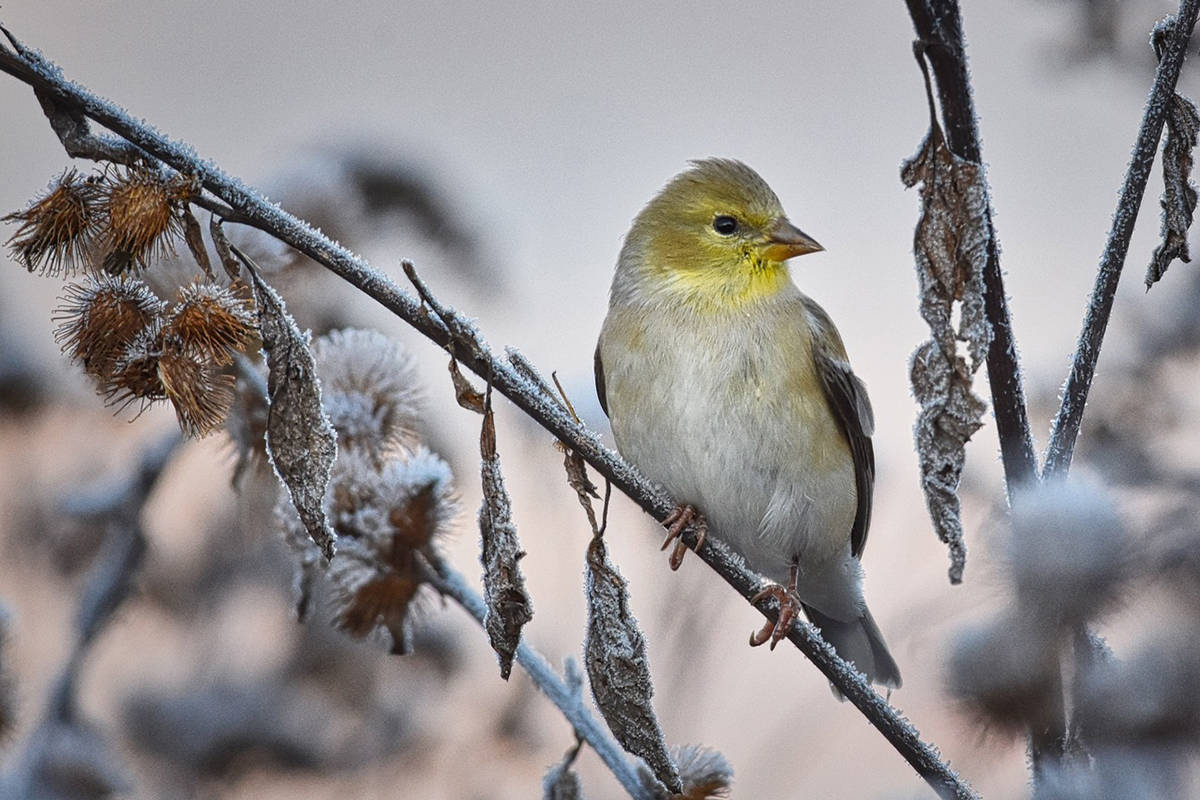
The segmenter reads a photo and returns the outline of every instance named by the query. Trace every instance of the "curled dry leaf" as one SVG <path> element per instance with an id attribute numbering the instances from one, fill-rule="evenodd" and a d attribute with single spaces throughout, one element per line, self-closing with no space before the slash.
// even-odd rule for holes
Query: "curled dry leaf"
<path id="1" fill-rule="evenodd" d="M 505 486 L 496 449 L 494 420 L 489 397 L 485 401 L 484 418 L 481 433 L 482 480 L 483 498 L 479 513 L 482 544 L 481 559 L 484 569 L 483 577 L 487 610 L 485 625 L 491 645 L 497 654 L 502 678 L 508 679 L 516 649 L 520 641 L 521 629 L 533 616 L 532 606 L 518 562 L 525 554 L 521 549 L 512 517 L 510 500 Z"/>
<path id="2" fill-rule="evenodd" d="M 192 212 L 190 207 L 185 205 L 182 210 L 182 217 L 184 228 L 184 239 L 193 257 L 210 281 L 215 280 L 215 276 L 212 270 L 211 263 L 203 239 L 202 230 L 199 222 Z"/>
<path id="3" fill-rule="evenodd" d="M 337 437 L 322 406 L 320 385 L 316 379 L 314 359 L 307 340 L 288 313 L 281 297 L 259 277 L 248 258 L 236 251 L 242 259 L 250 276 L 257 309 L 260 334 L 268 366 L 268 411 L 265 448 L 279 479 L 287 488 L 297 512 L 310 536 L 327 559 L 333 557 L 335 536 L 324 510 L 324 499 L 337 449 Z"/>
<path id="4" fill-rule="evenodd" d="M 221 220 L 214 215 L 210 219 L 210 235 L 219 258 L 225 271 L 232 281 L 236 281 L 240 276 L 240 265 L 237 259 L 233 254 L 231 245 L 224 231 Z"/>
<path id="5" fill-rule="evenodd" d="M 483 394 L 474 388 L 467 378 L 461 372 L 456 358 L 451 357 L 448 368 L 450 373 L 458 404 L 465 409 L 481 414 L 485 414 L 485 399 Z"/>
<path id="6" fill-rule="evenodd" d="M 1162 242 L 1155 250 L 1145 278 L 1147 289 L 1163 277 L 1172 260 L 1177 258 L 1186 263 L 1190 262 L 1188 243 L 1188 231 L 1192 223 L 1197 203 L 1197 190 L 1190 178 L 1200 121 L 1196 106 L 1188 99 L 1175 93 L 1169 106 L 1166 117 L 1167 135 L 1162 158 L 1164 189 L 1161 201 L 1162 210 Z"/>
<path id="7" fill-rule="evenodd" d="M 594 536 L 587 551 L 587 584 L 588 622 L 585 643 L 585 663 L 594 699 L 615 738 L 629 752 L 643 759 L 661 783 L 677 795 L 683 789 L 679 771 L 670 757 L 664 737 L 651 705 L 653 690 L 644 638 L 629 608 L 625 581 L 608 558 L 603 538 Z"/>
<path id="8" fill-rule="evenodd" d="M 972 375 L 985 359 L 993 335 L 985 315 L 983 274 L 987 259 L 988 230 L 986 188 L 979 166 L 951 154 L 937 120 L 931 120 L 931 129 L 917 154 L 902 165 L 901 178 L 907 188 L 920 184 L 922 211 L 915 230 L 914 251 L 920 291 L 920 313 L 931 329 L 931 338 L 914 351 L 910 376 L 920 410 L 914 431 L 927 505 L 938 536 L 951 547 L 950 581 L 960 583 L 966 559 L 957 490 L 965 458 L 964 444 L 981 425 L 986 404 L 971 391 Z M 971 365 L 956 351 L 958 340 L 965 342 Z M 952 323 L 956 303 L 960 318 L 957 331 Z"/>

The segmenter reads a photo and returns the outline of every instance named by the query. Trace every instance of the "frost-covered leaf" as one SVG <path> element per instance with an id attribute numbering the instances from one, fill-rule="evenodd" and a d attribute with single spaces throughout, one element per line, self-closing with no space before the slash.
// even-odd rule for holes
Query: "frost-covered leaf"
<path id="1" fill-rule="evenodd" d="M 1197 190 L 1190 178 L 1193 165 L 1193 151 L 1197 144 L 1197 134 L 1200 129 L 1200 119 L 1195 106 L 1189 99 L 1175 93 L 1168 108 L 1166 118 L 1167 136 L 1162 155 L 1164 190 L 1162 198 L 1162 242 L 1155 250 L 1145 278 L 1147 289 L 1162 278 L 1170 264 L 1176 258 L 1186 263 L 1190 262 L 1188 243 L 1188 231 L 1192 223 L 1197 203 Z"/>
<path id="2" fill-rule="evenodd" d="M 496 449 L 494 420 L 489 397 L 485 404 L 484 418 L 481 433 L 481 470 L 483 497 L 479 515 L 482 544 L 481 559 L 484 569 L 483 577 L 487 610 L 485 625 L 491 645 L 497 654 L 502 678 L 508 679 L 516 649 L 520 641 L 521 629 L 533 616 L 531 600 L 525 588 L 519 561 L 525 554 L 520 548 L 516 527 L 512 519 L 511 504 L 504 482 Z"/>
<path id="3" fill-rule="evenodd" d="M 670 757 L 663 734 L 651 705 L 653 690 L 644 638 L 629 608 L 625 581 L 608 558 L 603 537 L 593 537 L 587 553 L 587 583 L 588 623 L 585 644 L 585 663 L 594 699 L 615 738 L 629 752 L 643 759 L 662 783 L 673 793 L 682 792 L 680 773 Z"/>
<path id="4" fill-rule="evenodd" d="M 337 437 L 322 406 L 320 386 L 316 378 L 314 359 L 305 336 L 288 313 L 281 297 L 247 264 L 258 312 L 260 333 L 268 367 L 268 412 L 266 432 L 266 450 L 277 475 L 288 490 L 294 505 L 309 535 L 327 559 L 333 557 L 335 538 L 324 509 L 324 500 L 332 466 L 337 454 Z"/>
<path id="5" fill-rule="evenodd" d="M 950 582 L 961 583 L 965 551 L 957 490 L 965 457 L 964 444 L 982 424 L 985 403 L 971 392 L 971 376 L 985 359 L 993 334 L 985 315 L 983 275 L 987 260 L 988 232 L 986 186 L 979 166 L 953 155 L 948 148 L 935 120 L 919 152 L 902 166 L 901 179 L 908 188 L 920 184 L 922 208 L 914 236 L 914 252 L 920 291 L 920 313 L 930 327 L 931 339 L 916 348 L 910 370 L 914 393 L 921 408 L 914 429 L 927 505 L 938 536 L 951 547 Z M 957 341 L 965 341 L 970 363 L 958 353 Z M 956 309 L 960 319 L 956 330 L 952 320 Z"/>
<path id="6" fill-rule="evenodd" d="M 930 515 L 940 539 L 949 546 L 951 562 L 949 573 L 952 584 L 961 582 L 966 556 L 957 490 L 965 459 L 964 443 L 982 426 L 981 418 L 987 406 L 972 393 L 970 374 L 965 359 L 958 355 L 949 360 L 933 340 L 921 344 L 912 357 L 910 378 L 920 410 L 914 428 L 922 485 Z"/>

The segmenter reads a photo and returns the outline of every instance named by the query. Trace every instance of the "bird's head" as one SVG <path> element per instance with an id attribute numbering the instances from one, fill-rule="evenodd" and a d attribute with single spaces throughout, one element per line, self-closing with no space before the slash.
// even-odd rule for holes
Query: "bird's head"
<path id="1" fill-rule="evenodd" d="M 706 305 L 736 306 L 775 294 L 789 284 L 784 262 L 796 256 L 824 249 L 789 221 L 775 193 L 755 171 L 740 162 L 723 158 L 694 161 L 691 168 L 672 179 L 635 219 L 622 252 L 620 269 L 633 272 L 644 289 L 682 295 Z"/>

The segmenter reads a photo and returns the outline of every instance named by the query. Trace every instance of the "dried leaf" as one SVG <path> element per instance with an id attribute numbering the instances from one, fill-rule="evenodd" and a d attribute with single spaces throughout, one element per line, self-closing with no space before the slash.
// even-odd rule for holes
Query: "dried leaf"
<path id="1" fill-rule="evenodd" d="M 202 230 L 199 223 L 192 212 L 190 206 L 184 205 L 182 214 L 184 226 L 184 235 L 185 241 L 193 257 L 210 281 L 215 280 L 210 261 L 203 239 Z"/>
<path id="2" fill-rule="evenodd" d="M 570 448 L 559 440 L 556 445 L 564 454 L 564 465 L 569 486 L 576 492 L 579 503 L 583 507 L 593 534 L 599 536 L 603 531 L 597 521 L 594 509 L 590 500 L 600 498 L 597 488 L 587 475 L 585 461 L 578 452 Z"/>
<path id="3" fill-rule="evenodd" d="M 585 664 L 594 699 L 615 738 L 629 752 L 643 759 L 667 788 L 677 794 L 683 790 L 680 774 L 669 754 L 664 737 L 651 705 L 653 691 L 644 638 L 629 608 L 625 581 L 608 558 L 603 538 L 594 536 L 587 552 L 587 583 L 588 623 L 585 644 Z"/>
<path id="4" fill-rule="evenodd" d="M 452 357 L 448 366 L 454 388 L 457 402 L 464 409 L 481 414 L 485 414 L 485 402 L 484 395 L 473 387 L 469 381 L 461 372 L 456 359 Z"/>
<path id="5" fill-rule="evenodd" d="M 1145 278 L 1147 289 L 1163 277 L 1172 260 L 1177 258 L 1186 263 L 1190 262 L 1188 243 L 1188 231 L 1192 223 L 1197 203 L 1197 189 L 1190 179 L 1200 120 L 1195 105 L 1188 99 L 1175 93 L 1168 108 L 1166 117 L 1167 135 L 1162 157 L 1164 188 L 1162 199 L 1162 242 L 1155 250 Z"/>
<path id="6" fill-rule="evenodd" d="M 912 358 L 911 377 L 914 393 L 921 408 L 914 430 L 927 506 L 939 538 L 951 547 L 950 582 L 960 583 L 966 556 L 957 490 L 965 457 L 964 444 L 982 424 L 985 403 L 971 392 L 972 375 L 985 359 L 993 334 L 985 315 L 983 274 L 987 259 L 988 233 L 986 187 L 979 166 L 951 154 L 936 120 L 931 120 L 931 129 L 917 154 L 902 166 L 901 179 L 908 188 L 920 183 L 922 210 L 914 238 L 914 252 L 920 290 L 920 313 L 931 329 L 931 339 L 918 347 Z M 957 351 L 957 341 L 965 342 L 971 365 Z M 957 330 L 952 325 L 956 302 L 960 318 Z"/>
<path id="7" fill-rule="evenodd" d="M 916 399 L 921 408 L 914 429 L 923 489 L 930 514 L 939 538 L 949 546 L 951 563 L 949 574 L 952 583 L 961 583 L 966 556 L 957 489 L 965 461 L 964 443 L 982 426 L 981 418 L 986 408 L 985 403 L 971 392 L 971 377 L 965 360 L 960 355 L 948 360 L 933 340 L 921 344 L 912 357 L 910 377 Z"/>
<path id="8" fill-rule="evenodd" d="M 502 679 L 508 680 L 522 628 L 533 616 L 532 606 L 518 562 L 525 554 L 520 548 L 515 525 L 512 520 L 511 505 L 504 482 L 496 449 L 494 421 L 489 393 L 484 402 L 485 408 L 481 435 L 482 477 L 483 499 L 479 513 L 479 522 L 482 540 L 481 560 L 484 568 L 483 576 L 487 611 L 485 622 L 491 645 L 498 655 Z"/>
<path id="9" fill-rule="evenodd" d="M 214 215 L 210 219 L 210 234 L 222 265 L 224 269 L 232 281 L 236 281 L 240 276 L 240 265 L 238 259 L 234 256 L 230 242 L 224 232 L 221 220 Z"/>
<path id="10" fill-rule="evenodd" d="M 235 250 L 247 267 L 256 302 L 260 333 L 268 367 L 268 412 L 266 436 L 266 450 L 277 475 L 288 490 L 293 503 L 308 533 L 327 559 L 333 556 L 335 535 L 323 508 L 332 465 L 337 453 L 336 435 L 324 411 L 312 353 L 305 336 L 288 313 L 281 297 L 259 277 L 248 258 Z"/>

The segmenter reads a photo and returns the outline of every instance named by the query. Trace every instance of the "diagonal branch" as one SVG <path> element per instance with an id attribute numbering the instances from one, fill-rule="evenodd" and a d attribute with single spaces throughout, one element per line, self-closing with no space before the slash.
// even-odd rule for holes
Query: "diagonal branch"
<path id="1" fill-rule="evenodd" d="M 169 166 L 200 181 L 202 186 L 234 210 L 238 221 L 263 230 L 329 269 L 395 314 L 483 378 L 548 431 L 581 455 L 588 463 L 657 520 L 664 520 L 677 504 L 599 441 L 598 437 L 574 420 L 554 398 L 506 361 L 493 354 L 480 333 L 468 320 L 446 309 L 456 321 L 452 327 L 427 311 L 421 303 L 358 257 L 195 154 L 192 148 L 170 139 L 103 98 L 64 78 L 59 68 L 36 53 L 20 48 L 16 54 L 0 46 L 0 69 L 52 97 L 55 103 L 98 123 Z M 975 792 L 942 759 L 936 748 L 921 740 L 917 730 L 824 641 L 810 624 L 797 620 L 788 637 L 893 746 L 939 795 L 949 798 L 974 798 Z M 764 584 L 762 577 L 746 568 L 742 560 L 710 538 L 699 550 L 699 556 L 748 601 Z M 772 603 L 761 612 L 771 620 L 778 616 L 778 606 Z M 688 545 L 696 546 L 696 532 L 693 527 L 682 535 Z"/>
<path id="2" fill-rule="evenodd" d="M 628 757 L 606 728 L 593 716 L 584 703 L 581 692 L 572 689 L 568 682 L 561 679 L 542 655 L 522 640 L 516 648 L 515 658 L 542 692 L 557 706 L 574 729 L 580 740 L 588 743 L 631 796 L 637 800 L 654 800 L 655 795 L 640 778 L 634 761 Z M 430 582 L 441 594 L 451 598 L 466 610 L 479 625 L 483 626 L 487 611 L 484 601 L 468 584 L 465 578 L 443 561 L 438 560 L 431 563 Z"/>
<path id="3" fill-rule="evenodd" d="M 1187 46 L 1200 10 L 1200 0 L 1182 0 L 1177 16 L 1167 36 L 1138 136 L 1135 142 L 1105 248 L 1101 258 L 1099 268 L 1059 410 L 1054 421 L 1043 468 L 1043 477 L 1064 477 L 1069 470 L 1086 403 L 1128 248 L 1157 150 L 1166 116 L 1185 57 Z"/>

